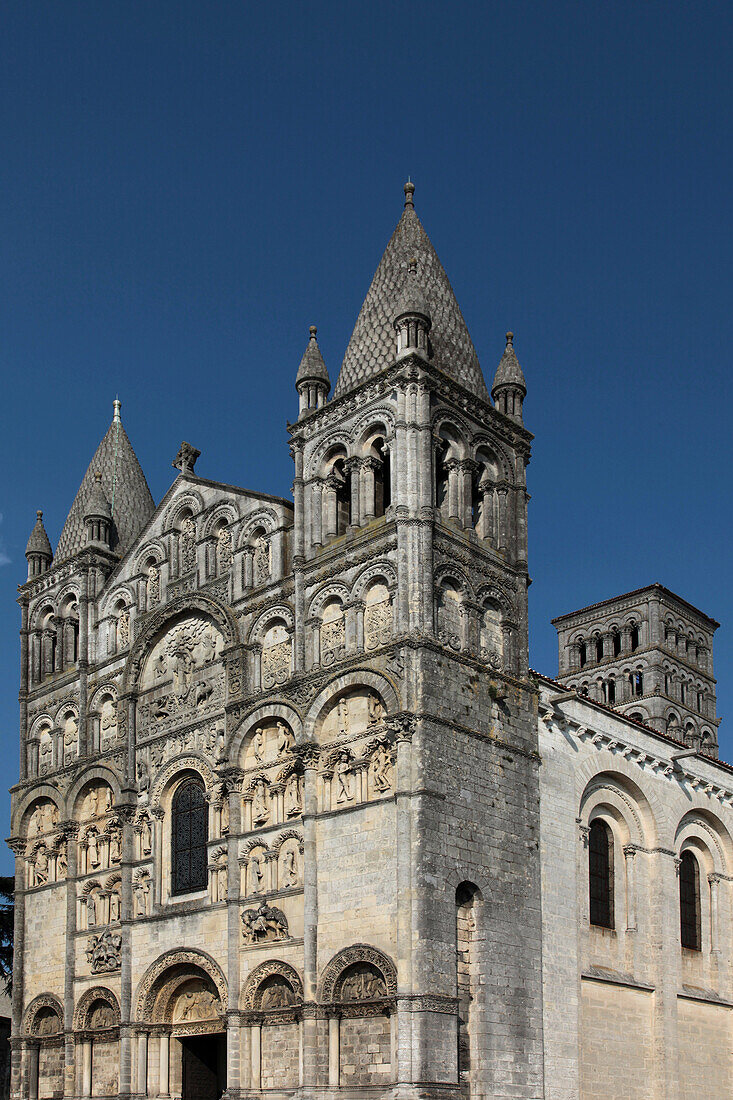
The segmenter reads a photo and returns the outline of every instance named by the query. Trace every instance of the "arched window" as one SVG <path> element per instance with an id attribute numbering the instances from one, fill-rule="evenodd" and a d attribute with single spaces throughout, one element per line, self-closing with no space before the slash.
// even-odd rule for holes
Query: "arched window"
<path id="1" fill-rule="evenodd" d="M 595 653 L 595 658 L 596 662 L 602 661 L 603 657 L 603 645 L 602 638 L 599 634 L 594 637 Z"/>
<path id="2" fill-rule="evenodd" d="M 435 461 L 435 505 L 443 514 L 444 518 L 448 518 L 448 501 L 449 475 L 447 464 L 449 445 L 448 441 L 442 439 L 436 450 Z"/>
<path id="3" fill-rule="evenodd" d="M 589 834 L 589 884 L 590 924 L 611 929 L 614 927 L 613 836 L 609 824 L 597 817 L 591 824 Z"/>
<path id="4" fill-rule="evenodd" d="M 587 649 L 585 641 L 581 641 L 579 645 L 579 657 L 580 667 L 582 668 L 586 665 L 587 661 Z"/>
<path id="5" fill-rule="evenodd" d="M 632 694 L 635 696 L 639 696 L 643 695 L 643 672 L 636 672 L 632 673 Z"/>
<path id="6" fill-rule="evenodd" d="M 196 779 L 188 779 L 181 784 L 174 795 L 172 809 L 172 894 L 178 894 L 205 889 L 207 885 L 208 808 L 202 783 Z"/>
<path id="7" fill-rule="evenodd" d="M 604 686 L 605 690 L 606 701 L 608 705 L 614 705 L 616 701 L 616 686 L 614 677 L 610 677 Z"/>
<path id="8" fill-rule="evenodd" d="M 613 633 L 613 653 L 614 657 L 618 657 L 621 652 L 621 635 L 617 629 Z"/>
<path id="9" fill-rule="evenodd" d="M 631 652 L 635 651 L 639 646 L 639 629 L 638 625 L 632 625 L 631 630 Z"/>
<path id="10" fill-rule="evenodd" d="M 682 852 L 679 870 L 680 924 L 680 935 L 682 947 L 697 951 L 701 950 L 700 885 L 699 864 L 694 854 L 688 849 Z"/>
<path id="11" fill-rule="evenodd" d="M 336 532 L 337 536 L 345 534 L 351 522 L 351 474 L 347 471 L 345 459 L 339 457 L 333 464 L 332 473 L 335 483 L 336 505 Z"/>
<path id="12" fill-rule="evenodd" d="M 391 478 L 390 455 L 389 449 L 385 447 L 383 439 L 377 439 L 371 447 L 377 460 L 374 472 L 375 517 L 383 516 L 391 504 Z"/>

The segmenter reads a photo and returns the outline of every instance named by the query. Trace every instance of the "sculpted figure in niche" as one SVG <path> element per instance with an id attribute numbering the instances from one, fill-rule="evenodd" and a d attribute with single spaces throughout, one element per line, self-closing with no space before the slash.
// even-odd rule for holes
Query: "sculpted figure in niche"
<path id="1" fill-rule="evenodd" d="M 39 769 L 42 774 L 48 772 L 52 766 L 52 736 L 49 728 L 45 727 L 42 731 L 40 736 L 39 753 Z"/>
<path id="2" fill-rule="evenodd" d="M 27 835 L 28 838 L 32 838 L 39 834 L 41 826 L 41 821 L 43 814 L 43 807 L 37 806 L 31 814 L 28 822 Z"/>
<path id="3" fill-rule="evenodd" d="M 390 755 L 384 746 L 380 746 L 374 756 L 372 763 L 372 773 L 374 786 L 378 791 L 383 792 L 391 789 L 391 760 Z"/>
<path id="4" fill-rule="evenodd" d="M 300 783 L 297 775 L 291 775 L 288 780 L 285 789 L 284 804 L 285 816 L 297 816 L 301 811 Z"/>
<path id="5" fill-rule="evenodd" d="M 290 984 L 283 978 L 277 976 L 268 980 L 261 988 L 261 994 L 260 1007 L 262 1011 L 284 1008 L 296 1003 L 297 998 Z"/>
<path id="6" fill-rule="evenodd" d="M 222 528 L 217 535 L 217 548 L 216 546 L 218 573 L 224 573 L 230 568 L 232 560 L 232 544 L 230 532 L 226 528 Z"/>
<path id="7" fill-rule="evenodd" d="M 268 542 L 264 536 L 260 535 L 255 541 L 254 560 L 254 567 L 255 583 L 259 585 L 268 582 L 270 575 L 270 551 Z"/>
<path id="8" fill-rule="evenodd" d="M 148 878 L 141 878 L 135 885 L 135 915 L 139 917 L 143 917 L 148 915 L 148 910 L 150 890 L 150 884 Z"/>
<path id="9" fill-rule="evenodd" d="M 230 822 L 229 811 L 229 802 L 226 793 L 224 793 L 221 808 L 221 831 L 224 835 L 228 834 Z"/>
<path id="10" fill-rule="evenodd" d="M 386 984 L 383 977 L 376 969 L 368 964 L 357 964 L 348 971 L 342 983 L 341 992 L 341 1000 L 346 1001 L 359 1001 L 370 1000 L 387 995 Z"/>
<path id="11" fill-rule="evenodd" d="M 34 873 L 35 885 L 38 886 L 48 883 L 48 875 L 49 863 L 46 848 L 42 844 L 39 848 L 36 854 Z"/>
<path id="12" fill-rule="evenodd" d="M 294 849 L 290 848 L 285 851 L 283 858 L 283 863 L 282 884 L 284 888 L 289 888 L 298 884 L 298 873 L 296 863 L 296 857 Z"/>
<path id="13" fill-rule="evenodd" d="M 111 789 L 108 787 L 104 789 L 104 813 L 109 813 L 112 809 L 112 794 Z"/>
<path id="14" fill-rule="evenodd" d="M 97 924 L 97 911 L 96 898 L 95 894 L 91 893 L 86 897 L 87 919 L 87 928 L 94 928 Z"/>
<path id="15" fill-rule="evenodd" d="M 261 727 L 258 727 L 253 738 L 252 747 L 255 761 L 259 763 L 262 762 L 265 745 L 264 733 Z"/>
<path id="16" fill-rule="evenodd" d="M 121 901 L 119 892 L 115 888 L 110 895 L 110 921 L 115 922 L 120 920 L 120 909 Z"/>
<path id="17" fill-rule="evenodd" d="M 149 789 L 150 781 L 147 765 L 143 759 L 139 759 L 137 767 L 137 777 L 138 789 L 141 794 Z"/>
<path id="18" fill-rule="evenodd" d="M 68 713 L 64 722 L 63 738 L 64 742 L 64 757 L 65 763 L 69 763 L 77 753 L 77 724 L 73 713 Z"/>
<path id="19" fill-rule="evenodd" d="M 278 754 L 282 756 L 286 753 L 292 751 L 295 745 L 295 737 L 290 728 L 278 720 L 277 725 L 277 736 Z"/>
<path id="20" fill-rule="evenodd" d="M 62 841 L 59 847 L 56 862 L 56 877 L 58 881 L 66 878 L 68 870 L 68 862 L 66 841 Z"/>
<path id="21" fill-rule="evenodd" d="M 214 660 L 216 653 L 216 644 L 211 629 L 207 628 L 204 632 L 200 642 L 201 656 L 201 660 L 203 664 L 209 663 Z"/>
<path id="22" fill-rule="evenodd" d="M 347 697 L 341 697 L 338 702 L 338 714 L 339 730 L 342 735 L 348 735 L 349 731 L 349 709 Z"/>
<path id="23" fill-rule="evenodd" d="M 368 716 L 369 725 L 373 725 L 381 723 L 384 717 L 385 711 L 382 701 L 376 694 L 370 694 L 367 701 L 368 705 Z"/>
<path id="24" fill-rule="evenodd" d="M 183 522 L 181 532 L 181 565 L 183 573 L 187 573 L 194 569 L 196 562 L 196 532 L 195 523 L 192 517 L 188 515 Z"/>
<path id="25" fill-rule="evenodd" d="M 143 818 L 141 825 L 141 850 L 143 855 L 149 855 L 152 848 L 152 832 L 150 820 L 146 817 Z"/>
<path id="26" fill-rule="evenodd" d="M 155 564 L 151 564 L 148 568 L 147 573 L 147 599 L 150 606 L 158 603 L 160 596 L 160 583 L 159 570 Z"/>
<path id="27" fill-rule="evenodd" d="M 167 661 L 165 655 L 162 653 L 158 653 L 153 663 L 153 672 L 155 679 L 161 679 L 166 675 L 167 669 Z"/>
<path id="28" fill-rule="evenodd" d="M 105 697 L 102 703 L 101 709 L 100 724 L 101 731 L 104 739 L 104 735 L 112 736 L 117 724 L 116 717 L 116 712 L 113 700 L 109 697 Z"/>
<path id="29" fill-rule="evenodd" d="M 100 865 L 100 861 L 98 841 L 98 837 L 95 830 L 91 830 L 87 835 L 87 858 L 88 866 L 92 868 L 98 868 Z"/>
<path id="30" fill-rule="evenodd" d="M 109 857 L 111 863 L 119 863 L 121 859 L 121 832 L 118 828 L 114 828 L 110 834 Z"/>
<path id="31" fill-rule="evenodd" d="M 263 867 L 263 857 L 258 854 L 251 857 L 250 868 L 251 866 L 251 893 L 258 893 L 262 891 L 263 887 L 264 874 Z"/>
<path id="32" fill-rule="evenodd" d="M 351 801 L 353 796 L 352 789 L 351 776 L 352 770 L 348 753 L 342 751 L 339 755 L 335 770 L 335 774 L 337 789 L 336 801 L 339 803 L 346 801 Z"/>
<path id="33" fill-rule="evenodd" d="M 126 608 L 122 608 L 119 613 L 117 621 L 117 628 L 118 648 L 123 649 L 128 647 L 130 638 L 130 619 L 129 612 Z"/>
<path id="34" fill-rule="evenodd" d="M 269 818 L 269 810 L 267 804 L 267 789 L 264 781 L 261 779 L 255 784 L 252 805 L 252 818 L 255 823 L 261 823 L 265 821 Z"/>

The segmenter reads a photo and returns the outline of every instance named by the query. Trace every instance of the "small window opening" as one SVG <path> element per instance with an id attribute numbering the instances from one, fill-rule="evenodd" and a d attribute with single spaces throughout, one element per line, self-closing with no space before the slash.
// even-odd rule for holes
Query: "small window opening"
<path id="1" fill-rule="evenodd" d="M 689 850 L 685 850 L 682 854 L 679 871 L 680 925 L 681 947 L 697 951 L 701 950 L 700 885 L 699 864 L 693 853 Z"/>
<path id="2" fill-rule="evenodd" d="M 607 823 L 597 817 L 591 824 L 589 834 L 589 883 L 590 923 L 597 926 L 612 929 L 614 925 L 613 898 L 613 836 Z"/>

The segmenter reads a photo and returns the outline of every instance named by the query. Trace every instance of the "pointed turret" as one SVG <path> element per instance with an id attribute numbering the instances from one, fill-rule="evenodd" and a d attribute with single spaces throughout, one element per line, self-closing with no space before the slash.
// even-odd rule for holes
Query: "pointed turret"
<path id="1" fill-rule="evenodd" d="M 431 321 L 430 338 L 431 360 L 437 367 L 483 400 L 488 400 L 488 394 L 475 349 L 446 273 L 414 209 L 414 184 L 408 181 L 404 186 L 405 202 L 402 216 L 383 254 L 361 309 L 343 361 L 334 396 L 338 397 L 359 385 L 396 361 L 395 325 L 403 294 L 409 289 L 410 261 L 414 259 L 425 315 Z"/>
<path id="2" fill-rule="evenodd" d="M 431 326 L 431 319 L 428 305 L 418 279 L 417 261 L 413 256 L 408 263 L 408 276 L 404 287 L 398 298 L 394 326 L 397 337 L 397 356 L 401 357 L 408 354 L 417 354 L 429 359 L 431 350 L 428 336 Z"/>
<path id="3" fill-rule="evenodd" d="M 102 487 L 102 474 L 96 470 L 94 477 L 94 481 L 85 512 L 84 519 L 86 530 L 87 544 L 109 548 L 112 514 L 110 504 Z"/>
<path id="4" fill-rule="evenodd" d="M 109 549 L 121 557 L 130 546 L 154 511 L 154 501 L 132 445 L 122 424 L 120 414 L 120 401 L 114 401 L 114 417 L 85 474 L 63 528 L 54 559 L 59 562 L 74 555 L 87 545 L 87 529 L 86 518 L 90 509 L 102 507 L 98 489 L 104 494 L 110 508 Z"/>
<path id="5" fill-rule="evenodd" d="M 26 546 L 25 554 L 28 564 L 28 572 L 27 579 L 31 580 L 45 572 L 50 568 L 53 556 L 50 542 L 42 521 L 43 511 L 37 510 L 37 519 Z"/>
<path id="6" fill-rule="evenodd" d="M 517 422 L 522 423 L 522 410 L 523 400 L 527 392 L 525 379 L 513 347 L 514 333 L 506 332 L 506 348 L 497 368 L 492 387 L 491 395 L 497 409 Z"/>
<path id="7" fill-rule="evenodd" d="M 309 329 L 310 337 L 296 376 L 296 389 L 300 398 L 299 415 L 324 405 L 330 390 L 330 380 L 326 366 L 317 341 L 317 329 L 315 325 L 311 325 Z"/>

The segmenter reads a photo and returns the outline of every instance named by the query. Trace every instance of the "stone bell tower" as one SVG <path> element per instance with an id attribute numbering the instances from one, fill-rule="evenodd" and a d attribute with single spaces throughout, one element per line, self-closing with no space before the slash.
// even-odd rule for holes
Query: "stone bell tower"
<path id="1" fill-rule="evenodd" d="M 510 334 L 494 380 L 492 405 L 470 335 L 445 271 L 414 209 L 414 183 L 406 183 L 403 213 L 378 266 L 356 322 L 330 402 L 328 373 L 312 327 L 296 382 L 300 398 L 299 418 L 290 428 L 295 465 L 293 562 L 297 666 L 319 675 L 325 666 L 368 669 L 389 679 L 402 703 L 402 730 L 410 729 L 410 751 L 398 759 L 397 848 L 398 1091 L 409 1093 L 420 1083 L 459 1088 L 462 1096 L 542 1097 L 540 870 L 535 694 L 528 681 L 526 472 L 532 437 L 523 426 L 521 406 L 527 389 Z M 326 578 L 329 593 L 314 607 L 309 593 L 321 590 Z"/>

